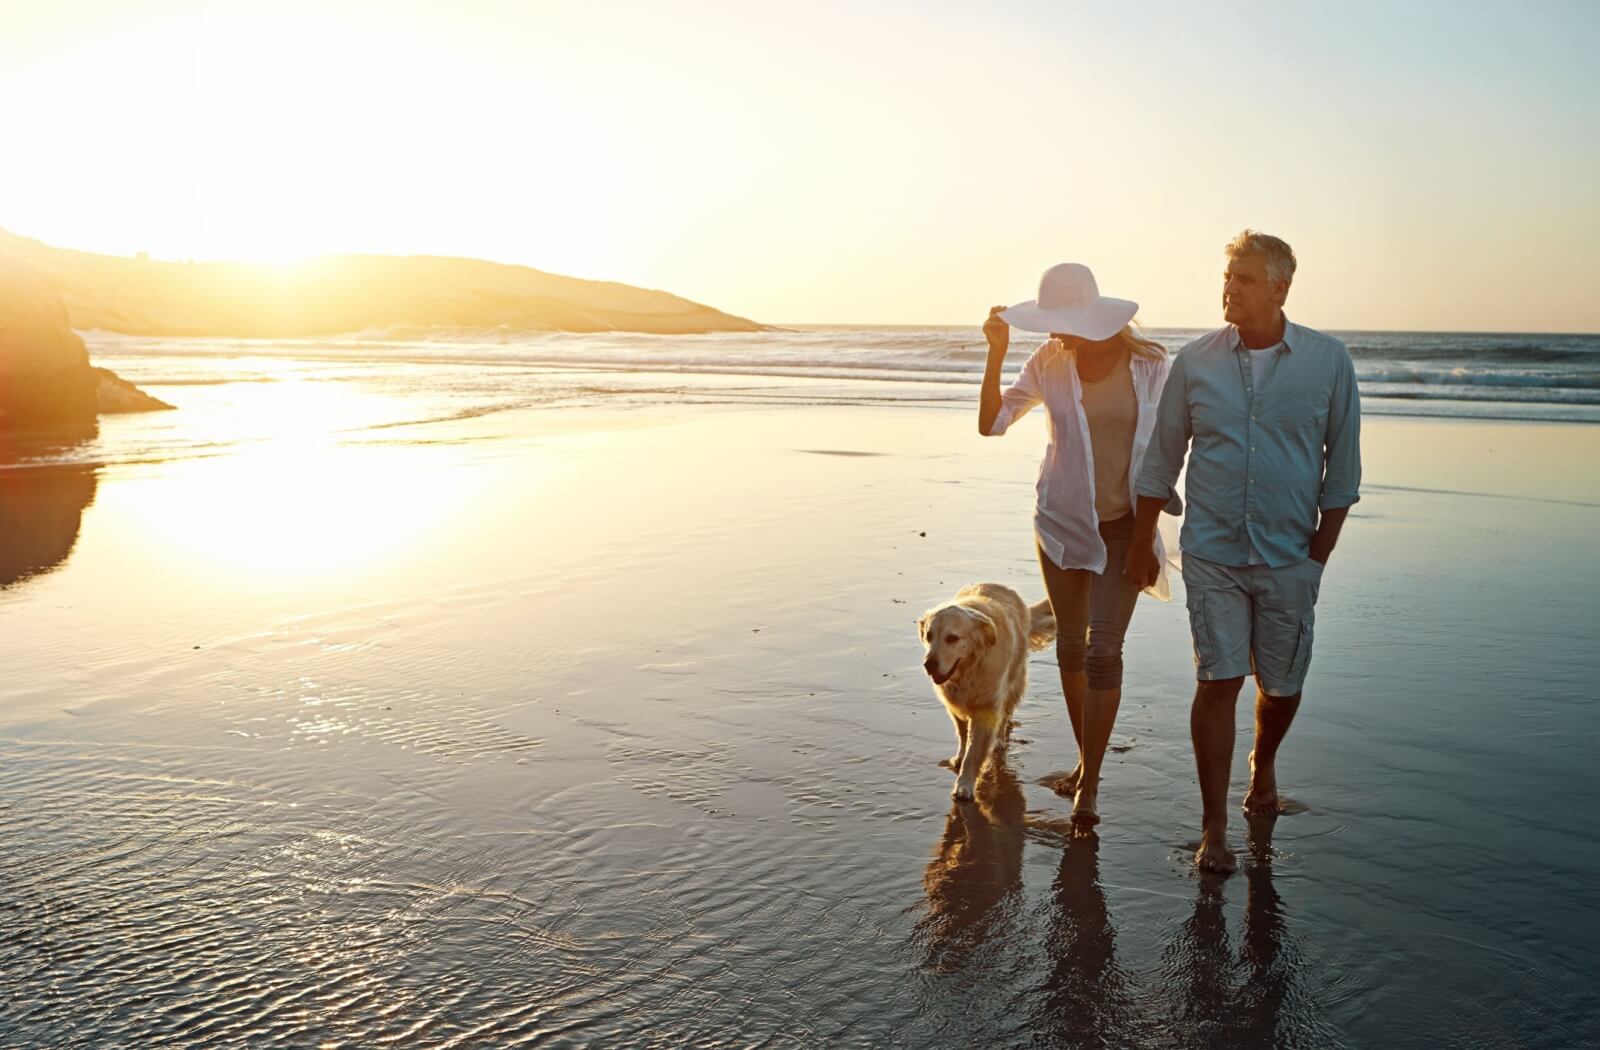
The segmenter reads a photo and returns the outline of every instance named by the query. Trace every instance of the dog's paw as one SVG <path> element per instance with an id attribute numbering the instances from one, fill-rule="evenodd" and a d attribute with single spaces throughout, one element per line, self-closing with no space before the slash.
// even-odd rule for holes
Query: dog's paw
<path id="1" fill-rule="evenodd" d="M 951 795 L 952 799 L 959 801 L 972 801 L 974 797 L 973 786 L 958 781 L 953 788 Z"/>
<path id="2" fill-rule="evenodd" d="M 939 766 L 950 769 L 954 773 L 959 773 L 961 765 L 961 757 L 959 754 L 949 758 L 941 759 L 938 763 Z"/>

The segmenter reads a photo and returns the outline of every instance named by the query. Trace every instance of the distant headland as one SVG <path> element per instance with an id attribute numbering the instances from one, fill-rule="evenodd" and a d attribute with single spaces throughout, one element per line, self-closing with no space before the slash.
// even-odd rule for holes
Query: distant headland
<path id="1" fill-rule="evenodd" d="M 175 262 L 102 255 L 59 248 L 0 230 L 0 248 L 22 258 L 60 292 L 72 328 L 138 335 L 284 338 L 321 336 L 393 328 L 508 328 L 516 330 L 582 332 L 622 331 L 659 334 L 759 331 L 762 325 L 662 291 L 551 274 L 527 267 L 472 259 L 429 256 L 328 255 L 291 266 L 234 262 Z"/>

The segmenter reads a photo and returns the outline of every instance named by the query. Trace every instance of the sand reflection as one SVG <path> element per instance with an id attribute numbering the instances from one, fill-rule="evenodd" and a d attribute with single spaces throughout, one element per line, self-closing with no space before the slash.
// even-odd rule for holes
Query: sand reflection
<path id="1" fill-rule="evenodd" d="M 66 561 L 77 542 L 83 510 L 93 501 L 97 485 L 96 466 L 74 464 L 0 470 L 0 590 L 49 572 Z"/>
<path id="2" fill-rule="evenodd" d="M 989 941 L 1004 942 L 1022 898 L 1022 853 L 1024 838 L 1025 802 L 1017 779 L 1003 760 L 995 760 L 978 783 L 973 803 L 953 802 L 935 856 L 925 869 L 923 881 L 927 911 L 917 925 L 917 937 L 925 943 L 929 965 L 941 970 L 955 969 L 973 952 Z"/>
<path id="3" fill-rule="evenodd" d="M 1066 839 L 1053 889 L 1049 923 L 1045 932 L 1047 967 L 1042 993 L 1034 999 L 1032 1025 L 1046 1045 L 1134 1045 L 1143 1041 L 1133 1038 L 1138 1022 L 1129 978 L 1117 961 L 1115 933 L 1099 873 L 1099 839 L 1095 836 Z"/>
<path id="4" fill-rule="evenodd" d="M 222 575 L 244 588 L 292 587 L 393 571 L 399 563 L 426 558 L 466 541 L 450 529 L 478 522 L 487 510 L 476 505 L 472 470 L 442 470 L 443 458 L 427 449 L 410 449 L 399 455 L 389 450 L 342 446 L 330 439 L 281 440 L 224 459 L 178 464 L 169 469 L 185 483 L 168 490 L 162 500 L 129 504 L 114 526 L 191 566 L 193 577 Z"/>
<path id="5" fill-rule="evenodd" d="M 1231 933 L 1225 890 L 1241 881 L 1206 875 L 1199 880 L 1192 913 L 1168 940 L 1154 989 L 1148 972 L 1128 968 L 1119 957 L 1118 934 L 1101 877 L 1099 838 L 1074 838 L 1067 824 L 1028 815 L 1016 778 L 1004 765 L 980 782 L 976 803 L 952 805 L 936 854 L 924 872 L 925 913 L 916 927 L 928 967 L 943 974 L 962 973 L 981 1004 L 985 988 L 995 1002 L 1011 1002 L 1016 1013 L 995 1012 L 987 1019 L 1004 1026 L 1008 1015 L 1039 1046 L 1283 1046 L 1322 1038 L 1297 985 L 1299 951 L 1288 932 L 1285 909 L 1273 877 L 1273 820 L 1252 822 L 1242 880 L 1247 894 L 1242 933 Z M 1059 866 L 1044 908 L 1023 911 L 1022 849 L 1029 841 L 1059 849 Z M 1030 970 L 1035 944 L 1042 970 L 1018 982 L 1021 970 Z"/>
<path id="6" fill-rule="evenodd" d="M 1237 956 L 1231 944 L 1225 912 L 1224 878 L 1208 875 L 1200 878 L 1192 918 L 1183 925 L 1165 954 L 1164 974 L 1178 1012 L 1174 1019 L 1189 1046 L 1267 1046 L 1300 1045 L 1292 1034 L 1309 1030 L 1308 1026 L 1282 1023 L 1284 1011 L 1293 998 L 1299 953 L 1288 934 L 1282 901 L 1273 883 L 1272 838 L 1276 818 L 1252 819 L 1249 830 L 1249 857 L 1244 866 L 1247 897 L 1243 932 Z"/>

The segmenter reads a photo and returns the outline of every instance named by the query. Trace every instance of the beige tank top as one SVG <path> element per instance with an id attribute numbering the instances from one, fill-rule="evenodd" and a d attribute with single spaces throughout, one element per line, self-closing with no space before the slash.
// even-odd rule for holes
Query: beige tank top
<path id="1" fill-rule="evenodd" d="M 1124 353 L 1105 377 L 1093 383 L 1080 381 L 1082 389 L 1082 403 L 1089 429 L 1095 477 L 1095 502 L 1097 516 L 1101 524 L 1124 516 L 1132 512 L 1129 475 L 1133 440 L 1137 423 L 1138 406 L 1133 387 L 1128 355 Z"/>

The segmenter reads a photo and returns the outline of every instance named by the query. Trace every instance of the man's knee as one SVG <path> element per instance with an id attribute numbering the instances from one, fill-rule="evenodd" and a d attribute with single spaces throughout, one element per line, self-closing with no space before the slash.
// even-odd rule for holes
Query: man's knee
<path id="1" fill-rule="evenodd" d="M 1210 680 L 1202 680 L 1197 683 L 1196 699 L 1205 702 L 1230 702 L 1236 700 L 1242 688 L 1245 679 L 1243 675 L 1233 678 Z"/>

